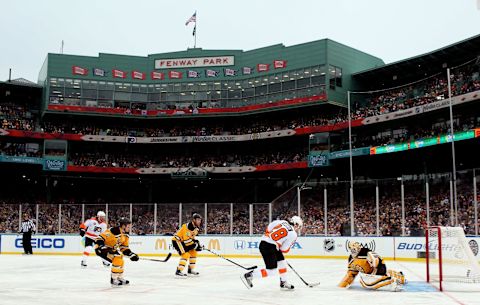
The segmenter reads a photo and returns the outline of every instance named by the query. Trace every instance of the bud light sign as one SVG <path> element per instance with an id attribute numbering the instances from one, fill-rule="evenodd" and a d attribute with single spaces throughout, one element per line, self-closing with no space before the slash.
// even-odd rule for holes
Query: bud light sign
<path id="1" fill-rule="evenodd" d="M 54 159 L 55 160 L 50 159 L 46 159 L 45 161 L 44 159 L 44 170 L 53 171 L 65 171 L 66 169 L 66 160 L 62 160 Z"/>

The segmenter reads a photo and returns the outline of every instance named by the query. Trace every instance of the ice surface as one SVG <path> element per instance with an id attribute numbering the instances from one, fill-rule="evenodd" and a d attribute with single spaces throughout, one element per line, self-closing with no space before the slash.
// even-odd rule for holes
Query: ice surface
<path id="1" fill-rule="evenodd" d="M 125 268 L 125 277 L 132 283 L 129 287 L 111 288 L 109 283 L 110 269 L 104 268 L 98 257 L 90 256 L 87 269 L 80 269 L 80 256 L 42 256 L 0 255 L 0 304 L 5 305 L 42 304 L 111 304 L 118 305 L 129 304 L 133 305 L 148 304 L 190 304 L 194 305 L 211 304 L 233 305 L 242 304 L 269 304 L 294 305 L 326 304 L 330 305 L 359 304 L 383 305 L 390 304 L 436 304 L 480 304 L 480 284 L 465 286 L 467 291 L 442 293 L 424 281 L 424 264 L 387 261 L 387 266 L 392 269 L 404 271 L 409 283 L 403 292 L 369 291 L 365 290 L 358 285 L 358 281 L 348 290 L 335 287 L 344 274 L 346 264 L 345 260 L 324 259 L 292 259 L 289 263 L 308 281 L 322 283 L 314 288 L 306 287 L 293 272 L 289 272 L 289 281 L 296 286 L 295 291 L 280 291 L 278 278 L 256 279 L 252 289 L 247 289 L 240 280 L 240 276 L 245 271 L 219 258 L 198 257 L 197 269 L 200 273 L 200 277 L 190 277 L 186 279 L 177 279 L 173 276 L 179 257 L 173 257 L 166 263 L 146 261 L 132 262 L 126 259 Z M 260 258 L 234 259 L 245 265 L 263 265 Z"/>

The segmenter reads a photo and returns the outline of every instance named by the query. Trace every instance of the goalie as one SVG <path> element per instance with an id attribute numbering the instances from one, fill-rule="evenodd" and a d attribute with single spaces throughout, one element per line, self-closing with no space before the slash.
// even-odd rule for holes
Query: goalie
<path id="1" fill-rule="evenodd" d="M 348 288 L 353 282 L 356 276 L 360 273 L 360 283 L 363 288 L 377 290 L 401 291 L 406 283 L 406 280 L 402 272 L 397 272 L 393 270 L 387 270 L 386 266 L 381 257 L 376 253 L 362 246 L 357 242 L 349 242 L 348 247 L 351 254 L 349 256 L 347 273 L 338 286 L 342 288 Z"/>

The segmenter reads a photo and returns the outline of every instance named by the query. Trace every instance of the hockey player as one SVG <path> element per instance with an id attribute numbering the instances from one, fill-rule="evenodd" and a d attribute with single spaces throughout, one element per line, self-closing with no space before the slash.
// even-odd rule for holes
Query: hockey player
<path id="1" fill-rule="evenodd" d="M 188 276 L 184 273 L 183 272 L 188 260 L 188 275 L 198 275 L 200 274 L 194 270 L 196 263 L 197 251 L 201 251 L 203 247 L 200 245 L 199 241 L 195 238 L 198 234 L 202 220 L 202 218 L 199 214 L 195 213 L 192 217 L 192 221 L 186 224 L 183 224 L 181 228 L 175 233 L 172 239 L 172 243 L 174 248 L 176 249 L 180 256 L 180 260 L 175 275 L 180 278 L 184 278 Z"/>
<path id="2" fill-rule="evenodd" d="M 280 288 L 283 290 L 293 290 L 294 286 L 288 283 L 286 278 L 287 266 L 283 253 L 288 253 L 290 249 L 294 244 L 297 238 L 297 231 L 301 229 L 303 225 L 302 219 L 298 216 L 293 216 L 290 221 L 282 220 L 276 220 L 269 224 L 260 242 L 259 249 L 265 263 L 266 269 L 257 269 L 244 274 L 241 278 L 245 285 L 249 288 L 253 287 L 252 282 L 253 278 L 263 278 L 269 276 L 275 276 L 278 272 L 280 279 Z"/>
<path id="3" fill-rule="evenodd" d="M 89 219 L 80 225 L 80 234 L 83 238 L 85 235 L 85 247 L 82 258 L 81 263 L 81 268 L 87 268 L 87 259 L 92 251 L 95 241 L 100 234 L 106 231 L 107 227 L 105 222 L 106 214 L 102 211 L 98 211 L 97 216 Z M 108 267 L 110 263 L 103 261 L 104 266 Z"/>
<path id="4" fill-rule="evenodd" d="M 353 282 L 356 276 L 360 273 L 360 283 L 363 288 L 376 290 L 376 289 L 395 291 L 400 291 L 407 282 L 402 272 L 398 272 L 391 270 L 387 270 L 386 266 L 381 257 L 376 253 L 367 248 L 360 245 L 360 243 L 352 241 L 348 243 L 349 252 L 351 253 L 348 260 L 348 268 L 347 273 L 338 286 L 342 288 L 348 288 Z"/>
<path id="5" fill-rule="evenodd" d="M 98 256 L 108 261 L 112 264 L 111 271 L 111 283 L 112 287 L 124 286 L 129 284 L 129 281 L 123 278 L 124 266 L 123 256 L 128 256 L 131 261 L 139 261 L 139 256 L 131 251 L 129 247 L 129 234 L 131 226 L 131 221 L 123 216 L 119 221 L 119 226 L 111 228 L 100 234 L 96 241 L 96 247 L 95 251 Z"/>

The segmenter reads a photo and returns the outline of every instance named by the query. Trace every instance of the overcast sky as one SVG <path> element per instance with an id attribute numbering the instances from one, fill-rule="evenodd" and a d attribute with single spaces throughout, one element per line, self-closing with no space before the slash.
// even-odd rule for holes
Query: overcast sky
<path id="1" fill-rule="evenodd" d="M 38 73 L 48 52 L 59 53 L 62 39 L 65 41 L 64 53 L 70 54 L 96 56 L 100 53 L 110 53 L 145 56 L 149 54 L 183 50 L 193 46 L 192 25 L 186 27 L 185 22 L 196 10 L 198 23 L 197 32 L 197 46 L 206 49 L 236 49 L 249 50 L 279 43 L 289 46 L 314 40 L 329 38 L 379 57 L 388 63 L 430 51 L 476 35 L 480 33 L 480 11 L 477 6 L 477 0 L 266 0 L 241 0 L 237 1 L 217 0 L 181 0 L 171 1 L 149 0 L 76 0 L 0 0 L 0 80 L 8 80 L 8 69 L 12 67 L 12 78 L 22 77 L 36 82 Z"/>

